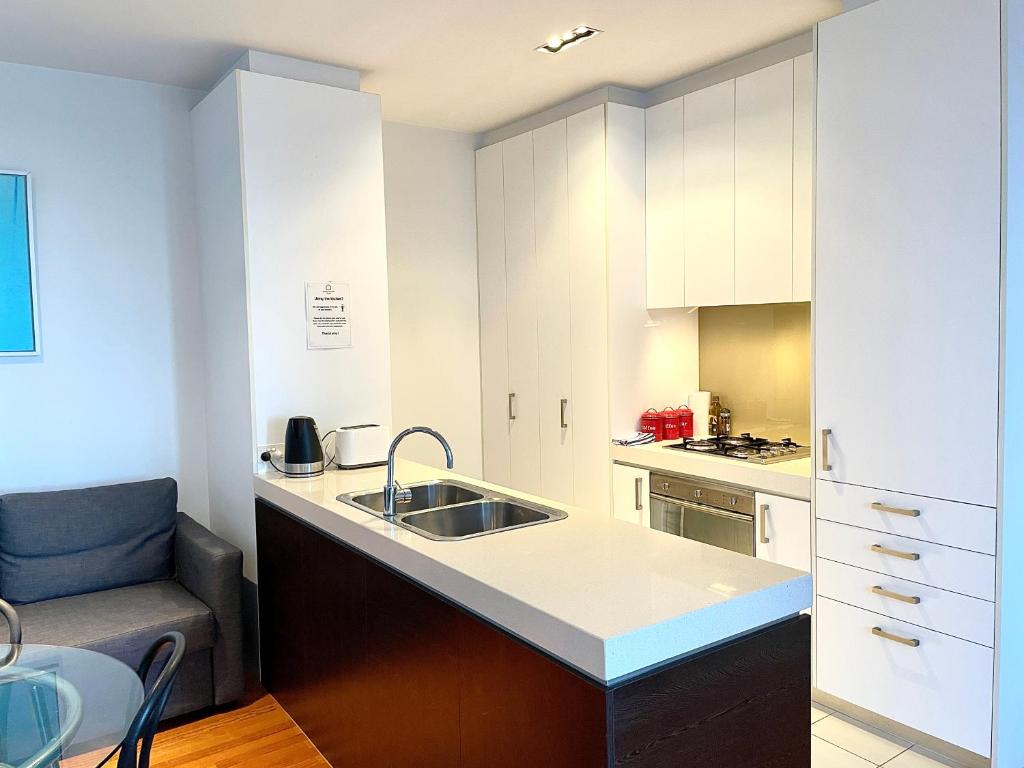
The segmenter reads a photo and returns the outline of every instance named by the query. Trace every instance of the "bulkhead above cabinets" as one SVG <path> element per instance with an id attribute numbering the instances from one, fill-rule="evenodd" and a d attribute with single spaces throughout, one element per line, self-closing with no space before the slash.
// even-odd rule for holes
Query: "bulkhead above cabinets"
<path id="1" fill-rule="evenodd" d="M 808 53 L 690 93 L 646 109 L 646 215 L 647 305 L 649 309 L 811 301 L 814 87 L 813 54 Z"/>

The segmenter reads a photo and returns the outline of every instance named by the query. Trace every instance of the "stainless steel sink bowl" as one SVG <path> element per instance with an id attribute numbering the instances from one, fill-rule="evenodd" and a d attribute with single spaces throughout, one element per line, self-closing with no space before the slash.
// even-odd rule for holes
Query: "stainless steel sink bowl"
<path id="1" fill-rule="evenodd" d="M 436 480 L 404 486 L 412 493 L 411 501 L 399 503 L 394 518 L 385 518 L 384 510 L 383 490 L 359 492 L 339 495 L 337 500 L 430 539 L 438 541 L 453 541 L 560 520 L 568 516 L 565 512 L 530 502 L 526 502 L 458 481 Z"/>
<path id="2" fill-rule="evenodd" d="M 410 528 L 431 538 L 442 540 L 459 539 L 527 526 L 562 518 L 566 515 L 556 510 L 525 505 L 521 503 L 502 499 L 495 499 L 470 503 L 403 515 L 398 522 L 404 527 Z"/>
<path id="3" fill-rule="evenodd" d="M 467 502 L 477 501 L 483 498 L 485 490 L 450 481 L 430 481 L 423 483 L 405 486 L 412 494 L 411 500 L 397 503 L 396 513 L 400 514 L 450 506 Z M 337 498 L 342 501 L 382 517 L 384 510 L 384 492 L 378 491 L 342 495 Z"/>

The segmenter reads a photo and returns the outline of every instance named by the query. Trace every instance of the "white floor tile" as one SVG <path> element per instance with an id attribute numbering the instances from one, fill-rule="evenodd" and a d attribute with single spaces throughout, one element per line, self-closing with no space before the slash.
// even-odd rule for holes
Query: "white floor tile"
<path id="1" fill-rule="evenodd" d="M 811 762 L 812 768 L 875 768 L 874 764 L 850 753 L 828 742 L 816 737 L 812 737 L 812 758 Z"/>
<path id="2" fill-rule="evenodd" d="M 837 713 L 812 725 L 813 734 L 866 760 L 875 765 L 880 765 L 890 760 L 911 746 L 910 742 L 878 730 Z"/>
<path id="3" fill-rule="evenodd" d="M 916 746 L 899 755 L 885 764 L 885 768 L 960 768 L 959 764 L 943 757 L 927 751 L 920 747 Z"/>
<path id="4" fill-rule="evenodd" d="M 811 724 L 815 723 L 834 713 L 834 710 L 819 704 L 812 702 L 811 707 Z"/>

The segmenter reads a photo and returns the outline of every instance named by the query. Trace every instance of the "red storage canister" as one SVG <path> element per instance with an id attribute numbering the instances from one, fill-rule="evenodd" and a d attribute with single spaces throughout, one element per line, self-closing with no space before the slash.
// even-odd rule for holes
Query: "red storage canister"
<path id="1" fill-rule="evenodd" d="M 665 438 L 665 432 L 664 428 L 665 422 L 664 414 L 652 408 L 642 414 L 640 431 L 646 433 L 654 434 L 656 442 L 661 441 Z"/>
<path id="2" fill-rule="evenodd" d="M 694 435 L 694 422 L 693 411 L 686 406 L 679 406 L 676 410 L 679 417 L 680 438 L 692 438 Z"/>
<path id="3" fill-rule="evenodd" d="M 678 440 L 680 437 L 680 415 L 677 409 L 670 407 L 663 409 L 662 414 L 664 421 L 664 439 L 669 440 Z"/>

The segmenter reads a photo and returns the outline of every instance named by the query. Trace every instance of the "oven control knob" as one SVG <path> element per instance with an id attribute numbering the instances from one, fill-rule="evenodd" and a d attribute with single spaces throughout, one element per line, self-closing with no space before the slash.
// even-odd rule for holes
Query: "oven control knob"
<path id="1" fill-rule="evenodd" d="M 737 497 L 731 497 L 730 502 L 731 506 L 736 506 L 738 502 L 738 501 Z"/>
<path id="2" fill-rule="evenodd" d="M 661 482 L 661 487 L 663 491 L 668 491 L 670 488 L 670 483 L 668 482 Z"/>
<path id="3" fill-rule="evenodd" d="M 698 498 L 698 499 L 702 497 L 703 493 L 701 489 L 697 489 L 692 492 L 694 493 L 693 494 L 694 498 Z"/>

